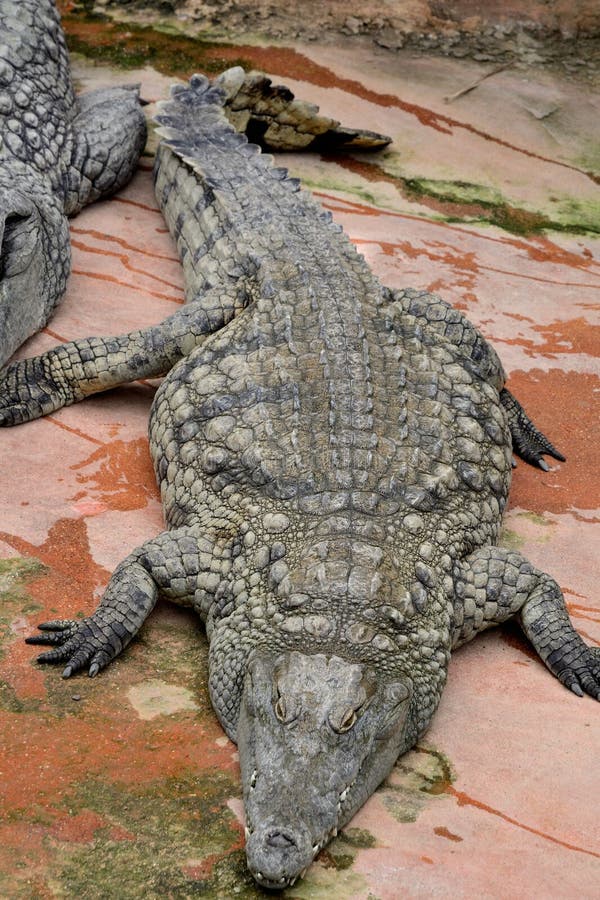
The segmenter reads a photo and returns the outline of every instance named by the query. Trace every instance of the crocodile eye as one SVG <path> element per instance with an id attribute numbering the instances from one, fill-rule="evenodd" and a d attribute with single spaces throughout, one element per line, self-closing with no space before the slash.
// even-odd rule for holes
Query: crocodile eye
<path id="1" fill-rule="evenodd" d="M 354 725 L 357 719 L 357 713 L 355 709 L 348 709 L 344 714 L 341 719 L 335 730 L 341 733 L 349 731 Z"/>
<path id="2" fill-rule="evenodd" d="M 277 700 L 275 706 L 275 714 L 277 718 L 280 722 L 285 722 L 286 718 L 286 707 L 284 699 L 280 696 Z"/>

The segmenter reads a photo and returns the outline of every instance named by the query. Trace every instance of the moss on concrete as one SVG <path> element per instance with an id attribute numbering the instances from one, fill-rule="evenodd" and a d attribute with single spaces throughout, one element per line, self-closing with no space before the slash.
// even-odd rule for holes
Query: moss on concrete
<path id="1" fill-rule="evenodd" d="M 399 759 L 394 770 L 394 774 L 385 784 L 381 791 L 383 803 L 392 816 L 399 822 L 407 823 L 414 822 L 423 809 L 434 799 L 443 794 L 454 779 L 452 767 L 445 755 L 436 749 L 425 745 L 418 745 L 415 749 Z"/>
<path id="2" fill-rule="evenodd" d="M 600 233 L 600 204 L 567 198 L 553 202 L 553 215 L 512 205 L 496 190 L 487 186 L 459 181 L 443 181 L 413 178 L 407 179 L 396 176 L 399 185 L 409 199 L 420 200 L 433 199 L 441 204 L 440 211 L 447 213 L 446 220 L 450 222 L 473 222 L 492 225 L 516 235 L 527 236 L 548 231 L 555 231 L 579 234 Z"/>
<path id="3" fill-rule="evenodd" d="M 488 186 L 460 181 L 448 181 L 428 179 L 404 179 L 404 183 L 408 189 L 419 195 L 426 195 L 450 202 L 459 202 L 467 204 L 477 203 L 497 206 L 503 202 L 502 194 Z"/>
<path id="4" fill-rule="evenodd" d="M 104 16 L 95 14 L 84 8 L 63 15 L 62 21 L 70 51 L 122 69 L 134 69 L 151 66 L 160 73 L 186 78 L 199 71 L 215 75 L 236 64 L 251 69 L 251 64 L 243 58 L 232 58 L 231 54 L 223 55 L 223 48 L 231 46 L 180 34 L 169 28 L 115 21 Z"/>
<path id="5" fill-rule="evenodd" d="M 372 833 L 365 829 L 354 827 L 347 827 L 340 834 L 339 839 L 352 847 L 364 849 L 372 848 L 377 845 L 377 839 Z"/>
<path id="6" fill-rule="evenodd" d="M 27 590 L 27 584 L 47 571 L 46 567 L 37 559 L 33 557 L 14 557 L 0 560 L 0 657 L 3 653 L 3 649 L 8 641 L 15 640 L 12 630 L 16 616 L 30 615 L 42 608 L 32 598 Z"/>
<path id="7" fill-rule="evenodd" d="M 498 543 L 502 547 L 509 550 L 521 550 L 525 543 L 525 539 L 516 531 L 505 526 L 503 526 L 501 530 Z"/>
<path id="8" fill-rule="evenodd" d="M 259 897 L 243 864 L 240 829 L 226 801 L 239 793 L 239 784 L 221 771 L 198 775 L 188 771 L 178 776 L 138 787 L 92 780 L 77 786 L 64 799 L 64 806 L 72 817 L 83 811 L 92 811 L 105 823 L 94 832 L 92 842 L 84 845 L 65 843 L 57 854 L 54 880 L 61 896 L 101 900 L 108 897 L 136 900 L 142 896 L 156 900 L 166 897 L 221 896 Z"/>

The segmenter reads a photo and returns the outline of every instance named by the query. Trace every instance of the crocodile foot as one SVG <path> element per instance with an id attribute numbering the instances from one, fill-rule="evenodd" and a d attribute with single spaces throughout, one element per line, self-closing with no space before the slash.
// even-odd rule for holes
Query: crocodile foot
<path id="1" fill-rule="evenodd" d="M 56 375 L 56 357 L 51 351 L 46 354 L 12 363 L 0 374 L 0 426 L 12 426 L 33 420 L 53 412 L 73 402 L 73 394 L 68 384 Z"/>
<path id="2" fill-rule="evenodd" d="M 549 466 L 543 458 L 544 454 L 548 455 L 559 461 L 565 461 L 565 457 L 561 454 L 529 418 L 522 406 L 505 387 L 500 393 L 500 401 L 507 413 L 509 426 L 512 437 L 513 447 L 516 453 L 527 462 L 540 468 L 545 471 L 549 471 Z"/>
<path id="3" fill-rule="evenodd" d="M 584 645 L 579 648 L 576 656 L 563 658 L 557 666 L 556 671 L 557 676 L 562 683 L 578 696 L 583 697 L 585 693 L 600 701 L 600 647 L 591 647 Z M 549 657 L 548 664 L 552 665 L 552 657 Z"/>
<path id="4" fill-rule="evenodd" d="M 43 645 L 54 645 L 54 649 L 45 652 L 37 657 L 38 662 L 54 664 L 68 662 L 62 673 L 62 678 L 68 678 L 74 673 L 89 665 L 88 674 L 92 678 L 113 659 L 122 649 L 123 644 L 114 627 L 91 616 L 81 620 L 55 620 L 42 623 L 37 626 L 42 633 L 26 638 L 26 644 Z"/>

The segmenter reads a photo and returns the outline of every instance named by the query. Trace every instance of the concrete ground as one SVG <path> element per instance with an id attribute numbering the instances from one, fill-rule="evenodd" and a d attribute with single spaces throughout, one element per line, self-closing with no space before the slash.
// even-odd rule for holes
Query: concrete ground
<path id="1" fill-rule="evenodd" d="M 499 350 L 509 375 L 509 386 L 568 459 L 546 473 L 518 464 L 501 543 L 518 549 L 560 582 L 576 627 L 589 643 L 600 646 L 598 583 L 600 328 L 600 170 L 597 93 L 551 71 L 512 67 L 483 80 L 473 91 L 455 96 L 491 70 L 486 64 L 343 46 L 241 46 L 199 51 L 196 66 L 177 36 L 145 35 L 150 51 L 140 60 L 127 50 L 137 33 L 67 17 L 79 86 L 140 80 L 145 98 L 159 100 L 175 76 L 241 59 L 268 72 L 346 123 L 386 132 L 395 138 L 390 149 L 376 156 L 333 160 L 309 155 L 284 159 L 341 223 L 385 284 L 435 290 L 468 314 Z M 82 676 L 62 682 L 58 671 L 35 664 L 36 651 L 22 642 L 40 620 L 92 612 L 111 572 L 128 551 L 162 529 L 161 509 L 147 450 L 146 427 L 155 384 L 138 382 L 1 435 L 3 512 L 0 523 L 0 679 L 0 896 L 8 898 L 218 898 L 263 896 L 244 869 L 242 814 L 236 748 L 221 732 L 207 698 L 206 641 L 194 616 L 163 603 L 129 650 L 94 681 Z M 515 626 L 485 634 L 454 656 L 442 702 L 424 742 L 398 762 L 393 774 L 285 897 L 370 900 L 405 898 L 600 898 L 600 844 L 598 770 L 600 707 L 569 693 L 545 670 Z M 92 206 L 72 221 L 73 270 L 67 297 L 50 324 L 18 354 L 26 357 L 78 336 L 124 332 L 161 320 L 183 301 L 180 265 L 153 196 L 150 158 L 145 156 L 132 183 L 115 198 Z M 102 39 L 111 52 L 112 67 L 89 58 L 103 56 Z M 163 71 L 140 65 L 148 57 Z"/>

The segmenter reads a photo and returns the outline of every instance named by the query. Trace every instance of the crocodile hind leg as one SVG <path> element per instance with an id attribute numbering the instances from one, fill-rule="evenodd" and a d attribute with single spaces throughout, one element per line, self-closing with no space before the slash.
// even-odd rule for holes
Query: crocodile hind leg
<path id="1" fill-rule="evenodd" d="M 504 387 L 500 393 L 500 401 L 506 412 L 511 433 L 515 452 L 526 461 L 547 471 L 549 467 L 543 457 L 544 453 L 564 462 L 565 458 L 537 428 L 527 415 L 520 402 Z"/>
<path id="2" fill-rule="evenodd" d="M 403 326 L 403 316 L 409 316 L 418 324 L 427 324 L 429 331 L 442 336 L 455 344 L 462 357 L 462 363 L 468 371 L 491 384 L 498 390 L 500 403 L 506 412 L 514 451 L 526 461 L 548 471 L 548 466 L 543 457 L 544 453 L 562 462 L 566 459 L 537 428 L 529 418 L 520 404 L 504 386 L 506 376 L 501 363 L 495 351 L 478 330 L 462 313 L 434 294 L 410 289 L 398 290 L 384 288 L 384 297 L 391 302 L 386 309 L 392 313 L 399 329 Z"/>
<path id="3" fill-rule="evenodd" d="M 79 111 L 71 124 L 73 135 L 73 147 L 65 184 L 65 212 L 69 215 L 77 214 L 86 204 L 117 191 L 129 181 L 135 172 L 139 157 L 145 145 L 147 133 L 145 119 L 140 105 L 138 85 L 123 87 L 104 88 L 79 95 L 77 101 Z"/>
<path id="4" fill-rule="evenodd" d="M 189 353 L 209 334 L 224 326 L 245 305 L 246 295 L 242 292 L 226 294 L 224 289 L 212 289 L 198 300 L 186 305 L 158 325 L 124 335 L 105 338 L 92 337 L 73 341 L 56 347 L 39 356 L 15 362 L 5 369 L 0 380 L 0 426 L 16 425 L 46 415 L 91 395 L 137 379 L 162 376 L 181 358 Z"/>
<path id="5" fill-rule="evenodd" d="M 600 648 L 587 646 L 571 625 L 560 588 L 550 576 L 536 568 L 517 552 L 489 545 L 476 551 L 454 566 L 454 615 L 453 648 L 470 640 L 481 631 L 517 616 L 524 631 L 544 663 L 559 680 L 580 697 L 585 693 L 600 700 Z"/>
<path id="6" fill-rule="evenodd" d="M 58 620 L 42 623 L 39 627 L 41 634 L 25 639 L 28 644 L 52 645 L 53 649 L 41 654 L 37 660 L 44 663 L 65 663 L 64 678 L 87 666 L 89 675 L 93 677 L 123 650 L 135 636 L 154 607 L 159 593 L 181 603 L 192 603 L 198 584 L 199 573 L 209 566 L 212 558 L 213 542 L 198 535 L 193 529 L 183 527 L 176 530 L 164 532 L 131 553 L 115 570 L 98 607 L 91 616 L 78 620 Z"/>

